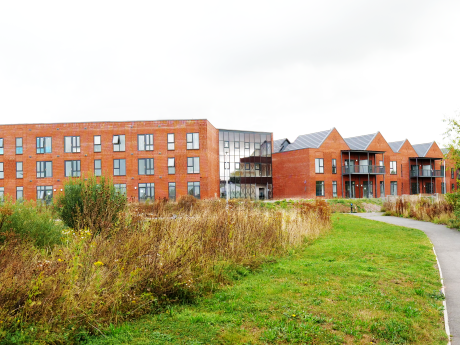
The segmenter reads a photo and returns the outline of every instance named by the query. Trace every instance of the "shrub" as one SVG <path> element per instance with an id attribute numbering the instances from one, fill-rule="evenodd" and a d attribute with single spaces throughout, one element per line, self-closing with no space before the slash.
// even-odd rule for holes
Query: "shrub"
<path id="1" fill-rule="evenodd" d="M 95 178 L 96 177 L 82 178 L 66 180 L 63 194 L 58 195 L 55 205 L 56 209 L 64 223 L 69 227 L 73 229 L 79 229 L 88 228 L 94 233 L 98 233 L 103 230 L 110 230 L 117 220 L 121 211 L 125 209 L 127 202 L 126 196 L 116 191 L 111 180 L 105 177 Z"/>
<path id="2" fill-rule="evenodd" d="M 43 204 L 30 201 L 19 202 L 15 203 L 10 200 L 5 200 L 0 206 L 0 242 L 3 243 L 8 237 L 17 237 L 21 239 L 30 241 L 37 246 L 50 246 L 60 242 L 61 234 L 63 228 L 62 224 L 56 221 L 51 207 L 47 206 Z"/>

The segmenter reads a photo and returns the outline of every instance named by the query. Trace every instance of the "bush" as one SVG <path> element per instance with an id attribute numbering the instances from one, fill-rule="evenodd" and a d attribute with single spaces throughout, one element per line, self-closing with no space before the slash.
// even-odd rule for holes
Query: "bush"
<path id="1" fill-rule="evenodd" d="M 120 212 L 126 208 L 127 200 L 126 196 L 117 192 L 110 179 L 103 177 L 98 178 L 92 177 L 85 179 L 82 177 L 78 179 L 70 179 L 65 183 L 64 190 L 64 194 L 58 195 L 55 205 L 56 209 L 64 224 L 73 229 L 81 229 L 86 228 L 96 234 L 104 230 L 110 230 L 118 219 Z"/>
<path id="2" fill-rule="evenodd" d="M 28 240 L 40 247 L 53 245 L 60 242 L 61 234 L 63 228 L 62 224 L 56 221 L 51 207 L 31 201 L 19 202 L 15 203 L 10 200 L 6 200 L 0 206 L 0 243 L 3 243 L 9 237 L 18 237 L 23 240 Z"/>

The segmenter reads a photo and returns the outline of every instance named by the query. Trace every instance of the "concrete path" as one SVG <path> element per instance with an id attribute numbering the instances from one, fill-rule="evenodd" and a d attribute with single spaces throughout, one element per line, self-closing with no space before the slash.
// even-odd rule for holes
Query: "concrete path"
<path id="1" fill-rule="evenodd" d="M 397 217 L 383 216 L 382 213 L 358 213 L 353 215 L 368 219 L 421 230 L 429 237 L 434 246 L 442 271 L 447 306 L 448 322 L 450 330 L 452 345 L 460 345 L 460 231 L 448 228 L 443 225 L 438 225 L 432 223 Z"/>

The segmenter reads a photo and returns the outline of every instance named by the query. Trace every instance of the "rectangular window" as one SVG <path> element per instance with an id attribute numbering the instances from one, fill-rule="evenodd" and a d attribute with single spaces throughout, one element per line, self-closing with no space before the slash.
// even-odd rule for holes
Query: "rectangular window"
<path id="1" fill-rule="evenodd" d="M 454 192 L 455 188 L 455 184 L 453 183 L 452 182 L 451 188 L 451 192 Z"/>
<path id="2" fill-rule="evenodd" d="M 168 192 L 169 200 L 174 201 L 176 200 L 176 183 L 174 182 L 169 182 L 168 188 Z"/>
<path id="3" fill-rule="evenodd" d="M 47 204 L 47 205 L 51 204 L 53 196 L 53 187 L 51 186 L 37 186 L 37 201 L 40 201 Z"/>
<path id="4" fill-rule="evenodd" d="M 22 201 L 24 196 L 23 191 L 23 187 L 16 187 L 16 200 L 18 201 Z"/>
<path id="5" fill-rule="evenodd" d="M 125 176 L 126 174 L 126 160 L 124 159 L 114 159 L 114 176 Z"/>
<path id="6" fill-rule="evenodd" d="M 396 195 L 394 196 L 398 195 L 397 184 L 397 182 L 393 181 L 391 181 L 390 186 L 390 194 L 392 195 Z"/>
<path id="7" fill-rule="evenodd" d="M 51 153 L 52 151 L 52 138 L 50 137 L 37 137 L 36 140 L 36 153 L 38 154 Z"/>
<path id="8" fill-rule="evenodd" d="M 229 148 L 229 141 L 224 141 L 224 148 Z"/>
<path id="9" fill-rule="evenodd" d="M 138 151 L 152 151 L 154 150 L 153 135 L 154 134 L 139 134 L 138 137 Z"/>
<path id="10" fill-rule="evenodd" d="M 95 160 L 94 161 L 94 176 L 101 176 L 102 174 L 102 168 L 101 159 L 97 159 Z"/>
<path id="11" fill-rule="evenodd" d="M 199 133 L 187 133 L 187 149 L 199 149 Z"/>
<path id="12" fill-rule="evenodd" d="M 325 195 L 324 182 L 325 181 L 316 181 L 316 196 L 323 196 Z"/>
<path id="13" fill-rule="evenodd" d="M 241 163 L 237 162 L 235 164 L 235 170 L 240 170 L 240 164 Z"/>
<path id="14" fill-rule="evenodd" d="M 37 161 L 36 164 L 36 177 L 39 178 L 51 177 L 53 176 L 52 167 L 52 162 L 50 161 Z"/>
<path id="15" fill-rule="evenodd" d="M 454 179 L 454 168 L 451 168 L 451 179 Z"/>
<path id="16" fill-rule="evenodd" d="M 4 163 L 2 162 L 0 162 L 0 179 L 4 179 Z"/>
<path id="17" fill-rule="evenodd" d="M 64 152 L 69 153 L 76 153 L 80 152 L 80 136 L 67 136 L 65 137 L 64 138 Z"/>
<path id="18" fill-rule="evenodd" d="M 4 200 L 4 187 L 0 187 L 0 202 L 3 202 Z"/>
<path id="19" fill-rule="evenodd" d="M 16 154 L 23 154 L 23 139 L 21 136 L 20 138 L 16 138 Z"/>
<path id="20" fill-rule="evenodd" d="M 23 162 L 16 162 L 16 178 L 23 178 Z"/>
<path id="21" fill-rule="evenodd" d="M 315 173 L 324 173 L 324 159 L 322 158 L 316 158 L 315 161 Z"/>
<path id="22" fill-rule="evenodd" d="M 71 161 L 65 161 L 65 177 L 80 177 L 81 175 L 81 165 L 80 160 L 73 160 Z"/>
<path id="23" fill-rule="evenodd" d="M 175 158 L 168 158 L 168 174 L 175 174 Z"/>
<path id="24" fill-rule="evenodd" d="M 235 149 L 239 149 L 240 147 L 240 142 L 239 141 L 235 141 L 234 144 Z"/>
<path id="25" fill-rule="evenodd" d="M 167 149 L 170 150 L 175 150 L 175 134 L 173 133 L 169 133 L 167 136 Z"/>
<path id="26" fill-rule="evenodd" d="M 191 174 L 195 174 L 200 173 L 200 170 L 199 157 L 188 157 L 187 160 L 187 173 Z"/>
<path id="27" fill-rule="evenodd" d="M 224 162 L 224 168 L 225 170 L 229 170 L 230 168 L 230 162 Z"/>
<path id="28" fill-rule="evenodd" d="M 126 184 L 114 184 L 115 191 L 116 193 L 125 195 L 127 194 L 126 191 Z"/>
<path id="29" fill-rule="evenodd" d="M 144 202 L 147 200 L 154 200 L 155 198 L 155 194 L 154 183 L 139 183 L 138 186 L 139 200 L 140 202 Z"/>
<path id="30" fill-rule="evenodd" d="M 337 166 L 336 159 L 332 159 L 332 173 L 335 174 L 337 173 Z"/>
<path id="31" fill-rule="evenodd" d="M 113 151 L 116 152 L 121 152 L 125 151 L 125 135 L 115 135 L 114 134 L 112 144 L 113 142 Z"/>
<path id="32" fill-rule="evenodd" d="M 4 139 L 2 138 L 0 138 L 0 155 L 3 155 L 4 153 Z"/>
<path id="33" fill-rule="evenodd" d="M 397 162 L 395 161 L 390 161 L 390 174 L 395 175 L 397 174 Z"/>
<path id="34" fill-rule="evenodd" d="M 333 197 L 337 197 L 337 181 L 333 181 L 332 183 Z"/>
<path id="35" fill-rule="evenodd" d="M 200 199 L 200 182 L 188 182 L 188 193 L 189 195 L 193 195 L 195 198 Z"/>
<path id="36" fill-rule="evenodd" d="M 244 148 L 248 150 L 250 149 L 250 143 L 249 142 L 245 142 L 244 144 Z"/>
<path id="37" fill-rule="evenodd" d="M 101 136 L 99 135 L 95 135 L 93 138 L 94 152 L 101 152 Z"/>
<path id="38" fill-rule="evenodd" d="M 154 175 L 154 159 L 152 158 L 149 158 L 145 159 L 138 159 L 138 175 Z"/>

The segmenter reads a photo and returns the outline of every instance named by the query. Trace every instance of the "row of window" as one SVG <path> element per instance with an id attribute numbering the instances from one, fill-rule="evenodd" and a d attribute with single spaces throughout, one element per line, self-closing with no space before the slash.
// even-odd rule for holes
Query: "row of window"
<path id="1" fill-rule="evenodd" d="M 138 183 L 138 195 L 139 201 L 154 200 L 155 198 L 155 183 Z M 37 186 L 37 200 L 47 202 L 45 203 L 50 203 L 53 197 L 53 186 Z M 187 182 L 187 190 L 188 194 L 192 195 L 198 199 L 200 199 L 200 182 Z M 171 201 L 176 199 L 176 182 L 169 182 L 168 187 L 168 196 Z M 126 184 L 114 184 L 115 190 L 119 193 L 126 195 Z M 16 187 L 16 199 L 20 200 L 24 198 L 24 187 L 20 186 L 21 187 Z M 0 201 L 2 201 L 4 197 L 4 187 L 0 187 Z"/>
<path id="2" fill-rule="evenodd" d="M 325 182 L 323 181 L 316 181 L 316 196 L 325 196 Z M 398 195 L 397 192 L 398 188 L 397 187 L 397 182 L 391 180 L 390 185 L 390 194 L 393 195 Z M 337 181 L 332 181 L 332 195 L 333 197 L 337 197 Z M 383 184 L 383 182 L 381 182 L 381 194 L 384 195 Z M 369 191 L 371 196 L 373 193 L 372 188 L 372 184 L 370 184 L 370 189 Z M 346 183 L 346 187 L 348 191 L 349 188 L 348 183 Z M 354 192 L 352 189 L 352 197 L 354 197 Z M 354 181 L 352 184 L 352 188 L 354 188 Z"/>
<path id="3" fill-rule="evenodd" d="M 39 178 L 53 177 L 53 161 L 36 161 L 36 177 Z M 64 161 L 65 177 L 81 177 L 81 161 L 79 160 Z M 154 158 L 143 158 L 138 160 L 138 175 L 154 175 Z M 113 176 L 126 176 L 126 159 L 113 159 Z M 187 157 L 187 174 L 200 174 L 200 161 L 199 157 Z M 94 162 L 94 176 L 102 176 L 102 163 L 101 159 L 96 159 Z M 175 174 L 175 157 L 168 157 L 168 174 Z M 16 162 L 16 178 L 23 178 L 23 162 Z M 0 179 L 4 179 L 4 163 L 0 161 Z"/>
<path id="4" fill-rule="evenodd" d="M 81 148 L 80 136 L 64 136 L 64 153 L 79 153 Z M 139 134 L 137 142 L 138 146 L 138 151 L 154 151 L 154 134 Z M 36 153 L 39 154 L 52 153 L 52 137 L 36 137 Z M 186 133 L 187 150 L 195 150 L 199 149 L 199 133 Z M 125 135 L 113 135 L 112 142 L 114 152 L 121 152 L 125 151 Z M 102 148 L 101 135 L 95 135 L 93 138 L 93 144 L 94 152 L 101 152 Z M 175 133 L 171 133 L 167 135 L 167 150 L 175 150 Z M 16 154 L 23 154 L 23 137 L 19 137 L 15 139 L 16 149 Z M 0 137 L 0 155 L 4 154 L 4 139 Z"/>
<path id="5" fill-rule="evenodd" d="M 315 173 L 324 173 L 324 159 L 322 158 L 316 158 L 315 161 Z M 390 174 L 394 175 L 397 174 L 397 162 L 395 161 L 390 161 Z M 335 174 L 337 173 L 337 163 L 336 159 L 332 159 L 332 173 Z M 345 166 L 349 167 L 354 166 L 355 162 L 354 160 L 345 160 Z M 367 166 L 367 164 L 371 166 L 372 165 L 372 161 L 367 162 L 366 159 L 366 164 L 363 166 Z M 384 166 L 384 165 L 383 161 L 379 161 L 379 166 Z"/>

